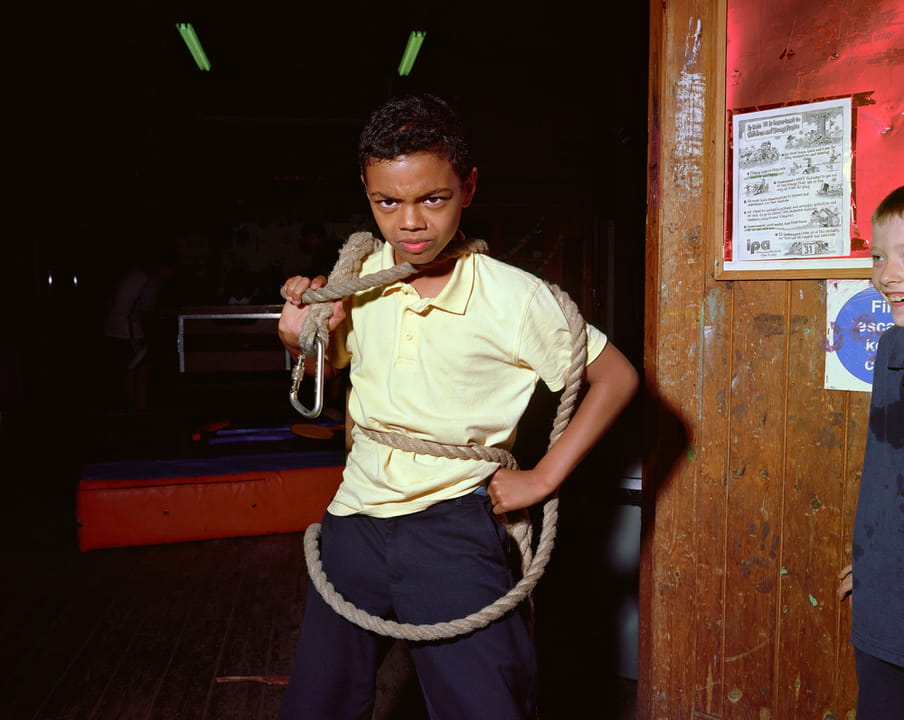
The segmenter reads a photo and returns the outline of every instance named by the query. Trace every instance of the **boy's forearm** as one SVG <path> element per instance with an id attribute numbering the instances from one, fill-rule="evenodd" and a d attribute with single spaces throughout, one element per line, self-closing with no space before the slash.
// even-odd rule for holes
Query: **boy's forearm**
<path id="1" fill-rule="evenodd" d="M 611 426 L 636 394 L 639 384 L 639 376 L 634 367 L 617 348 L 609 344 L 598 357 L 587 367 L 587 379 L 589 387 L 585 396 L 562 435 L 533 470 L 545 479 L 550 493 L 554 492 L 575 469 Z"/>

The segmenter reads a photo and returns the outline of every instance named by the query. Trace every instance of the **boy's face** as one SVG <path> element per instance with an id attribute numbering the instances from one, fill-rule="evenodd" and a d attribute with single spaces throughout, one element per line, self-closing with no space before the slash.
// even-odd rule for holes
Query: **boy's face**
<path id="1" fill-rule="evenodd" d="M 456 234 L 463 209 L 471 203 L 476 188 L 477 170 L 473 169 L 466 181 L 462 182 L 447 159 L 431 153 L 422 152 L 397 157 L 391 160 L 372 161 L 367 164 L 362 178 L 374 217 L 384 240 L 392 245 L 396 263 L 408 261 L 416 265 L 428 263 L 434 260 Z"/>
<path id="2" fill-rule="evenodd" d="M 894 324 L 904 327 L 904 218 L 894 217 L 873 228 L 872 246 L 871 250 L 873 259 L 872 280 L 874 286 L 889 303 Z"/>

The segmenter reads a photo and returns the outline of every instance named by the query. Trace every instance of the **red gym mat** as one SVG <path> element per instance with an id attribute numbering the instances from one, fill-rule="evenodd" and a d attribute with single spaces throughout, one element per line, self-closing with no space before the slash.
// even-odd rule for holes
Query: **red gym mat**
<path id="1" fill-rule="evenodd" d="M 311 522 L 319 522 L 340 482 L 344 463 L 344 453 L 340 451 L 311 451 L 249 454 L 212 458 L 120 461 L 85 465 L 77 492 L 78 543 L 81 550 L 190 541 L 227 537 L 273 534 L 303 531 Z"/>

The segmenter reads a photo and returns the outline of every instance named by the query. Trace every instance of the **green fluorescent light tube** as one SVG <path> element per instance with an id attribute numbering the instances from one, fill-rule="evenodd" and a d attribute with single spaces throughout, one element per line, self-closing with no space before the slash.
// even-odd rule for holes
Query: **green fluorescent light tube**
<path id="1" fill-rule="evenodd" d="M 211 66 L 191 23 L 177 23 L 177 28 L 197 65 L 202 71 L 209 71 Z"/>
<path id="2" fill-rule="evenodd" d="M 426 31 L 412 31 L 409 36 L 405 50 L 398 68 L 398 75 L 405 76 L 409 75 L 416 59 L 422 44 L 426 35 Z"/>

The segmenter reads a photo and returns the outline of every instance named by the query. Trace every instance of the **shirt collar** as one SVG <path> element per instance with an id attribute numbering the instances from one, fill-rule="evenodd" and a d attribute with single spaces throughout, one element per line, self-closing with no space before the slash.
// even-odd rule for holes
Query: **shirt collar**
<path id="1" fill-rule="evenodd" d="M 474 254 L 469 254 L 458 258 L 449 281 L 437 297 L 424 299 L 424 309 L 431 306 L 444 311 L 455 314 L 464 314 L 473 290 L 475 271 Z M 389 242 L 385 242 L 382 250 L 381 269 L 387 269 L 395 265 L 393 250 Z M 397 291 L 406 284 L 404 279 L 383 287 L 383 296 Z"/>

